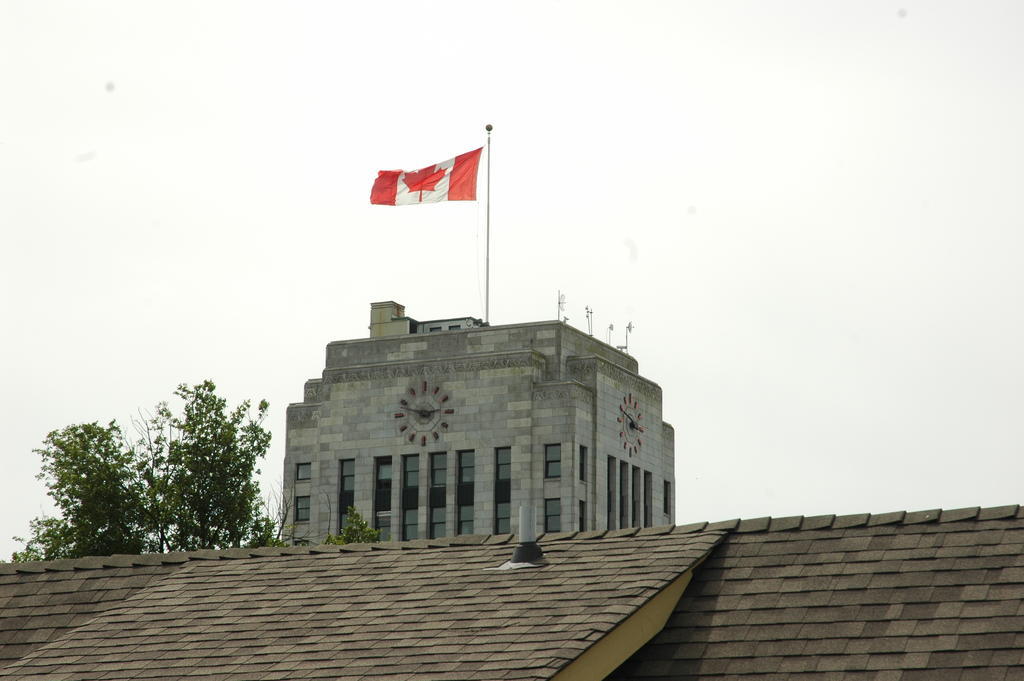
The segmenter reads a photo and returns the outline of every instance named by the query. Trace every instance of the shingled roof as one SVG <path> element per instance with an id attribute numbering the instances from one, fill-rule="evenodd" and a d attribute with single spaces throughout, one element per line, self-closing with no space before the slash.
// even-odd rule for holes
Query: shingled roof
<path id="1" fill-rule="evenodd" d="M 207 679 L 571 679 L 702 679 L 913 681 L 920 679 L 1024 679 L 1024 513 L 1014 507 L 835 517 L 764 519 L 639 530 L 542 536 L 547 565 L 537 568 L 494 570 L 511 556 L 510 536 L 464 537 L 444 541 L 97 558 L 61 562 L 0 565 L 0 678 L 117 679 L 201 677 Z M 616 648 L 618 669 L 582 665 L 602 648 Z M 671 599 L 662 616 L 651 605 Z"/>
<path id="2" fill-rule="evenodd" d="M 663 631 L 609 678 L 617 681 L 627 679 L 715 680 L 755 678 L 759 681 L 855 680 L 860 681 L 994 681 L 1024 678 L 1024 515 L 1017 505 L 998 508 L 804 518 L 764 519 L 694 527 L 728 529 L 730 533 L 698 571 Z"/>
<path id="3" fill-rule="evenodd" d="M 546 566 L 495 571 L 512 556 L 508 538 L 467 537 L 435 547 L 422 543 L 292 549 L 275 556 L 268 550 L 187 555 L 188 561 L 160 565 L 167 573 L 155 580 L 150 566 L 139 566 L 145 576 L 127 588 L 122 601 L 104 599 L 105 589 L 128 577 L 118 573 L 92 580 L 90 567 L 71 562 L 58 566 L 26 566 L 44 573 L 13 573 L 20 565 L 8 566 L 1 591 L 8 599 L 3 607 L 29 636 L 25 642 L 5 641 L 10 646 L 42 643 L 0 670 L 1 678 L 117 679 L 202 677 L 224 679 L 549 679 L 707 555 L 724 533 L 708 532 L 615 537 L 601 540 L 563 536 L 545 542 Z M 73 621 L 58 631 L 42 612 L 76 607 L 75 580 L 87 591 L 82 599 L 98 601 L 90 619 Z"/>

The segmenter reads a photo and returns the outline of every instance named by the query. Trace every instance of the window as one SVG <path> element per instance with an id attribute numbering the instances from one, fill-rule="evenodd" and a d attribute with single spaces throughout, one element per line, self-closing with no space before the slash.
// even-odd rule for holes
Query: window
<path id="1" fill-rule="evenodd" d="M 474 486 L 475 454 L 473 450 L 457 452 L 458 464 L 458 486 L 456 491 L 457 501 L 457 534 L 472 534 L 474 530 L 473 514 L 474 500 Z"/>
<path id="2" fill-rule="evenodd" d="M 636 527 L 640 527 L 641 523 L 641 472 L 639 468 L 634 465 L 632 473 L 632 526 Z"/>
<path id="3" fill-rule="evenodd" d="M 578 475 L 580 481 L 587 481 L 587 447 L 583 445 L 579 445 L 579 460 L 578 464 L 579 470 Z"/>
<path id="4" fill-rule="evenodd" d="M 433 326 L 428 328 L 428 332 L 437 332 L 442 330 L 442 326 Z"/>
<path id="5" fill-rule="evenodd" d="M 549 444 L 545 446 L 545 478 L 559 478 L 561 474 L 561 449 L 560 444 Z"/>
<path id="6" fill-rule="evenodd" d="M 458 480 L 459 484 L 473 483 L 474 479 L 474 450 L 458 451 L 458 465 L 459 463 Z"/>
<path id="7" fill-rule="evenodd" d="M 390 539 L 391 521 L 392 457 L 378 457 L 375 462 L 374 524 L 374 528 L 380 530 L 380 541 L 386 541 Z"/>
<path id="8" fill-rule="evenodd" d="M 430 465 L 429 516 L 430 527 L 429 538 L 436 538 L 446 536 L 446 514 L 447 452 L 436 452 L 430 454 L 429 465 Z"/>
<path id="9" fill-rule="evenodd" d="M 495 506 L 494 533 L 510 533 L 510 514 L 511 460 L 511 447 L 500 447 L 495 449 L 495 468 L 496 472 L 495 483 Z"/>
<path id="10" fill-rule="evenodd" d="M 472 504 L 458 506 L 458 534 L 473 534 L 474 530 L 473 515 L 474 508 Z"/>
<path id="11" fill-rule="evenodd" d="M 545 515 L 544 528 L 545 532 L 561 532 L 561 501 L 558 497 L 551 499 L 545 499 L 544 504 Z"/>
<path id="12" fill-rule="evenodd" d="M 402 536 L 403 540 L 411 540 L 419 538 L 418 518 L 419 508 L 405 508 L 403 511 Z"/>
<path id="13" fill-rule="evenodd" d="M 651 527 L 653 524 L 653 478 L 652 473 L 644 470 L 643 475 L 644 495 L 643 504 L 644 510 L 643 527 Z"/>
<path id="14" fill-rule="evenodd" d="M 402 539 L 407 540 L 419 538 L 418 516 L 419 504 L 419 462 L 420 458 L 418 454 L 402 456 Z"/>
<path id="15" fill-rule="evenodd" d="M 616 515 L 615 511 L 616 489 L 616 477 L 617 463 L 614 457 L 609 456 L 607 460 L 606 507 L 607 505 L 607 530 L 615 529 L 615 521 Z"/>
<path id="16" fill-rule="evenodd" d="M 432 453 L 430 456 L 430 474 L 432 487 L 445 487 L 447 480 L 447 454 L 443 452 L 439 453 Z"/>
<path id="17" fill-rule="evenodd" d="M 348 509 L 354 506 L 355 468 L 355 459 L 345 459 L 340 461 L 340 481 L 339 504 L 339 531 L 347 525 L 348 515 Z"/>
<path id="18" fill-rule="evenodd" d="M 310 496 L 295 496 L 295 512 L 294 517 L 296 522 L 304 522 L 310 520 Z"/>
<path id="19" fill-rule="evenodd" d="M 296 473 L 295 480 L 307 480 L 311 479 L 311 463 L 306 462 L 296 464 Z"/>
<path id="20" fill-rule="evenodd" d="M 403 489 L 418 489 L 419 485 L 419 454 L 403 455 Z"/>
<path id="21" fill-rule="evenodd" d="M 619 461 L 619 500 L 618 504 L 619 514 L 619 529 L 624 529 L 629 527 L 629 465 L 625 462 Z"/>
<path id="22" fill-rule="evenodd" d="M 461 328 L 460 325 L 456 324 L 454 325 L 450 325 L 448 326 L 448 330 L 457 330 Z"/>
<path id="23" fill-rule="evenodd" d="M 581 532 L 586 531 L 586 502 L 580 499 L 579 504 L 579 531 Z"/>
<path id="24" fill-rule="evenodd" d="M 436 507 L 430 509 L 430 532 L 431 538 L 443 537 L 445 533 L 446 529 L 445 517 L 446 513 L 446 507 Z"/>
<path id="25" fill-rule="evenodd" d="M 667 480 L 663 482 L 663 513 L 668 516 L 671 516 L 671 482 Z"/>

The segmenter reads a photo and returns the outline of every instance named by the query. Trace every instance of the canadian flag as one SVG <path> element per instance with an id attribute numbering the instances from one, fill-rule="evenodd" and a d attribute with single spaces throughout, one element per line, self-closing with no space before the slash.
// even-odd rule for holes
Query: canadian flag
<path id="1" fill-rule="evenodd" d="M 379 171 L 371 191 L 371 204 L 388 205 L 403 205 L 449 201 L 476 200 L 477 174 L 482 148 L 478 148 L 443 162 L 416 171 L 388 170 Z"/>

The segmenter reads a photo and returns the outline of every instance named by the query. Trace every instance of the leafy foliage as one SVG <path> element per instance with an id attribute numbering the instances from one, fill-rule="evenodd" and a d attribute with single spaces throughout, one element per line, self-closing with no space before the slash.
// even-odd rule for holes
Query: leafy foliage
<path id="1" fill-rule="evenodd" d="M 113 553 L 139 553 L 147 547 L 143 523 L 143 485 L 133 461 L 132 453 L 124 448 L 122 433 L 118 425 L 112 421 L 107 427 L 94 423 L 74 425 L 49 433 L 42 448 L 37 450 L 43 460 L 41 478 L 46 479 L 49 492 L 61 513 L 61 519 L 41 519 L 33 532 L 46 558 L 89 555 L 107 555 Z M 54 546 L 52 542 L 59 539 L 63 546 Z"/>
<path id="2" fill-rule="evenodd" d="M 167 507 L 174 522 L 171 540 L 178 551 L 221 546 L 237 547 L 259 530 L 259 488 L 253 477 L 257 460 L 265 454 L 270 442 L 270 433 L 260 426 L 269 406 L 265 399 L 259 403 L 257 421 L 249 420 L 248 413 L 250 404 L 247 400 L 229 413 L 226 400 L 216 395 L 214 383 L 208 381 L 193 387 L 180 385 L 175 394 L 185 401 L 184 417 L 171 417 L 170 424 L 180 435 L 170 443 L 168 462 Z"/>
<path id="3" fill-rule="evenodd" d="M 25 550 L 12 553 L 12 560 L 16 562 L 51 560 L 73 557 L 71 549 L 72 543 L 70 535 L 70 528 L 67 522 L 61 518 L 51 517 L 41 517 L 30 520 L 31 538 L 27 541 L 21 537 L 14 537 L 15 541 L 26 542 Z"/>
<path id="4" fill-rule="evenodd" d="M 380 530 L 371 528 L 354 507 L 348 507 L 347 512 L 347 520 L 339 535 L 328 534 L 323 543 L 327 544 L 342 545 L 352 543 L 379 543 Z"/>
<path id="5" fill-rule="evenodd" d="M 31 536 L 22 551 L 14 553 L 13 560 L 45 560 L 117 553 L 157 552 L 277 544 L 274 524 L 260 509 L 256 462 L 266 454 L 272 435 L 262 427 L 269 403 L 260 401 L 255 418 L 251 418 L 249 400 L 229 412 L 226 400 L 216 395 L 216 387 L 210 380 L 194 386 L 179 385 L 174 394 L 184 401 L 183 414 L 176 417 L 164 402 L 146 419 L 133 421 L 138 438 L 130 442 L 115 421 L 104 427 L 96 423 L 72 425 L 50 433 L 37 453 L 43 458 L 40 479 L 44 480 L 61 516 L 37 518 L 30 523 Z"/>

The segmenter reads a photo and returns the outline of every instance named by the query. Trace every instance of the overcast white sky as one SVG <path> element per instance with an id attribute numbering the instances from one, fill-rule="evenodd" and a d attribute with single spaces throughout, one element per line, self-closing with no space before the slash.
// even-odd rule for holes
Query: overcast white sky
<path id="1" fill-rule="evenodd" d="M 301 400 L 303 381 L 320 375 L 328 341 L 366 336 L 370 301 L 395 299 L 416 319 L 483 314 L 483 203 L 370 207 L 369 188 L 379 168 L 419 168 L 484 144 L 483 124 L 493 123 L 492 324 L 552 319 L 559 289 L 567 294 L 569 323 L 586 330 L 584 305 L 594 308 L 594 335 L 621 345 L 628 321 L 641 372 L 663 386 L 665 418 L 676 427 L 678 521 L 999 505 L 1024 501 L 1024 206 L 1024 3 L 1009 1 L 603 2 L 475 3 L 68 2 L 0 0 L 0 214 L 3 330 L 0 334 L 0 555 L 7 558 L 32 517 L 50 510 L 33 451 L 49 431 L 73 423 L 128 418 L 170 396 L 176 384 L 212 378 L 231 400 L 268 398 L 274 442 L 263 467 L 265 489 L 281 477 L 287 403 Z"/>

